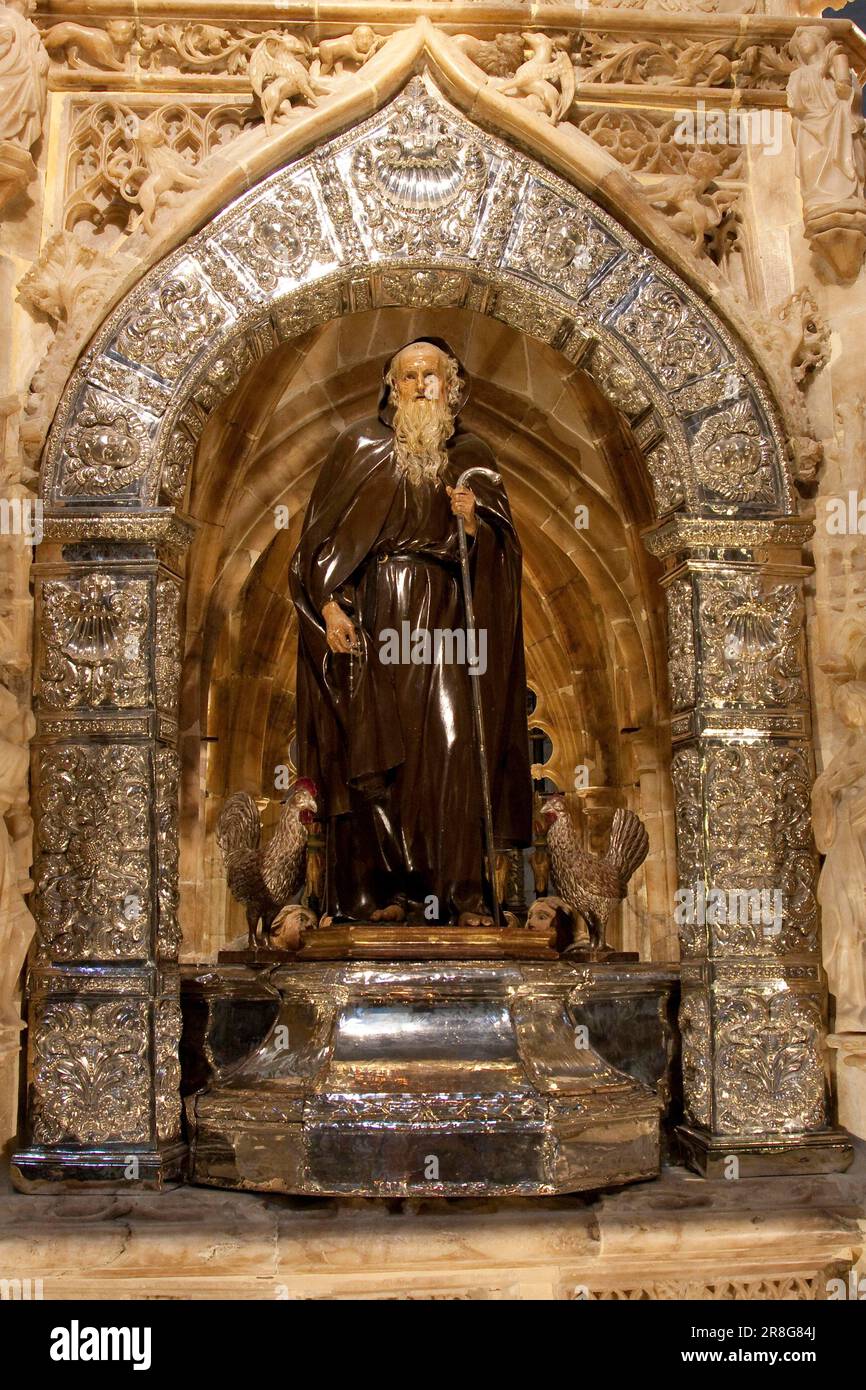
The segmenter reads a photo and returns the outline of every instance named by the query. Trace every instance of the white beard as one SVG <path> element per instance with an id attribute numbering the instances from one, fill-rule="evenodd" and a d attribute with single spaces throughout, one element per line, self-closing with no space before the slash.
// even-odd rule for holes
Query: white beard
<path id="1" fill-rule="evenodd" d="M 394 414 L 395 456 L 399 468 L 411 483 L 416 486 L 424 479 L 436 479 L 447 459 L 445 444 L 454 432 L 454 417 L 445 401 L 424 399 L 397 403 Z"/>

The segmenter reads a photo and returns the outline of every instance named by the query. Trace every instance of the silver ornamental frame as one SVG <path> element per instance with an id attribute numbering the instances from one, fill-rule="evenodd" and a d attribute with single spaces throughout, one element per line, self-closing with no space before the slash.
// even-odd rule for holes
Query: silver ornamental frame
<path id="1" fill-rule="evenodd" d="M 62 547 L 62 560 L 37 566 L 37 736 L 34 756 L 36 953 L 30 980 L 28 1146 L 14 1157 L 16 1181 L 29 1189 L 72 1181 L 165 1183 L 182 1170 L 179 1069 L 177 712 L 184 554 L 192 530 L 179 511 L 205 421 L 248 369 L 283 342 L 338 316 L 388 305 L 461 307 L 494 317 L 546 343 L 588 373 L 631 430 L 652 481 L 658 519 L 644 539 L 661 562 L 668 607 L 679 883 L 705 891 L 742 882 L 786 890 L 782 929 L 770 937 L 751 926 L 686 925 L 682 932 L 682 1026 L 686 1121 L 681 1135 L 695 1167 L 715 1173 L 726 1155 L 776 1157 L 813 1170 L 843 1165 L 845 1140 L 828 1122 L 824 1040 L 825 988 L 820 961 L 809 806 L 812 760 L 804 655 L 802 547 L 812 528 L 798 517 L 777 410 L 755 363 L 716 314 L 658 258 L 574 186 L 459 114 L 425 73 L 369 119 L 262 181 L 147 274 L 109 316 L 73 373 L 54 419 L 42 475 L 46 540 Z M 389 171 L 390 153 L 409 137 L 437 150 L 443 193 L 436 211 Z M 98 606 L 98 647 L 70 661 L 68 636 Z"/>

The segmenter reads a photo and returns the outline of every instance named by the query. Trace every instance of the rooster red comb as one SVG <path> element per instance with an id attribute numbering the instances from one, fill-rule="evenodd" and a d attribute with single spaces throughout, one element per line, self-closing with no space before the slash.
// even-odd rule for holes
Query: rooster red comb
<path id="1" fill-rule="evenodd" d="M 318 795 L 317 787 L 314 782 L 308 778 L 303 777 L 296 779 L 292 790 L 302 789 L 308 791 L 316 799 Z"/>

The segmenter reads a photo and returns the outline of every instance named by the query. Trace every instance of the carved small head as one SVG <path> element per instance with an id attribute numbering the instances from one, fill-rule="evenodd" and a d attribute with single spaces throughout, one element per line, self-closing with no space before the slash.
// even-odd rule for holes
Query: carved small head
<path id="1" fill-rule="evenodd" d="M 789 46 L 792 53 L 801 63 L 808 63 L 818 57 L 827 46 L 830 41 L 830 33 L 824 26 L 800 26 L 789 41 Z"/>
<path id="2" fill-rule="evenodd" d="M 132 21 L 124 19 L 110 19 L 106 25 L 106 32 L 114 44 L 118 47 L 126 47 L 131 43 L 135 33 L 135 27 Z"/>
<path id="3" fill-rule="evenodd" d="M 354 30 L 352 35 L 355 47 L 358 52 L 366 54 L 371 52 L 375 46 L 376 42 L 376 35 L 373 29 L 368 25 L 359 25 Z"/>
<path id="4" fill-rule="evenodd" d="M 527 919 L 527 927 L 536 930 L 547 929 L 550 934 L 549 941 L 551 946 L 561 952 L 574 940 L 576 932 L 576 918 L 573 909 L 561 898 L 554 896 L 547 896 L 535 900 L 530 907 Z"/>
<path id="5" fill-rule="evenodd" d="M 456 405 L 460 394 L 458 363 L 433 343 L 420 341 L 402 348 L 392 359 L 386 378 L 392 404 L 403 405 L 410 401 L 446 401 L 450 409 Z"/>
<path id="6" fill-rule="evenodd" d="M 567 808 L 564 796 L 560 794 L 546 798 L 541 809 L 540 818 L 544 828 L 548 831 L 560 817 L 567 817 Z"/>
<path id="7" fill-rule="evenodd" d="M 299 813 L 299 818 L 303 824 L 309 825 L 317 817 L 317 789 L 314 783 L 308 778 L 299 778 L 294 782 L 287 798 L 287 804 L 291 806 L 293 810 Z"/>

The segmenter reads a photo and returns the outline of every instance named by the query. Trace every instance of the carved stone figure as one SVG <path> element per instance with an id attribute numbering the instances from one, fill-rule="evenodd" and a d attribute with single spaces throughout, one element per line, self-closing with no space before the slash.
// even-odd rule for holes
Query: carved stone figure
<path id="1" fill-rule="evenodd" d="M 798 28 L 789 45 L 799 64 L 787 82 L 787 99 L 793 118 L 797 173 L 803 201 L 805 232 L 819 256 L 840 279 L 847 280 L 857 275 L 866 247 L 866 200 L 864 196 L 866 161 L 863 140 L 864 121 L 860 112 L 861 90 L 842 47 L 830 39 L 829 31 L 821 26 Z"/>
<path id="2" fill-rule="evenodd" d="M 179 194 L 200 186 L 209 176 L 200 167 L 192 165 L 182 154 L 171 148 L 165 131 L 158 123 L 148 120 L 139 126 L 134 140 L 138 163 L 130 172 L 130 179 L 137 182 L 137 200 L 141 207 L 143 224 L 146 231 L 153 232 L 157 215 L 162 207 L 173 202 Z"/>
<path id="3" fill-rule="evenodd" d="M 456 416 L 469 391 L 448 345 L 422 340 L 404 348 L 389 364 L 378 416 L 353 425 L 341 436 L 313 491 L 290 577 L 299 623 L 297 702 L 298 768 L 322 789 L 326 842 L 325 915 L 337 921 L 404 921 L 491 925 L 490 908 L 482 883 L 481 792 L 473 725 L 472 684 L 476 680 L 484 715 L 496 847 L 522 847 L 532 840 L 521 600 L 521 552 L 502 481 L 486 478 L 460 490 L 454 486 L 467 468 L 494 464 L 485 443 L 461 429 Z M 458 515 L 464 519 L 469 548 L 478 642 L 468 642 L 459 570 Z"/>
<path id="4" fill-rule="evenodd" d="M 287 905 L 303 886 L 305 875 L 305 854 L 309 821 L 316 813 L 315 791 L 306 779 L 298 779 L 286 801 L 277 827 L 265 849 L 260 849 L 261 823 L 256 803 L 247 792 L 239 792 L 229 797 L 219 817 L 216 836 L 223 857 L 228 885 L 233 895 L 246 909 L 250 950 L 257 946 L 257 926 L 260 921 L 266 938 L 280 909 Z"/>
<path id="5" fill-rule="evenodd" d="M 648 196 L 653 207 L 667 214 L 676 230 L 690 238 L 696 255 L 704 254 L 725 218 L 734 195 L 719 189 L 714 183 L 719 171 L 717 158 L 708 151 L 696 150 L 687 161 L 686 171 L 680 174 L 672 174 L 649 186 Z"/>
<path id="6" fill-rule="evenodd" d="M 27 16 L 36 7 L 32 0 L 7 0 L 0 8 L 0 208 L 24 188 L 36 172 L 30 151 L 41 135 L 47 99 L 47 78 L 49 61 L 36 28 Z"/>
<path id="7" fill-rule="evenodd" d="M 605 947 L 605 925 L 613 909 L 626 895 L 628 882 L 646 858 L 649 846 L 647 832 L 639 819 L 633 812 L 619 808 L 614 813 L 607 852 L 600 858 L 586 852 L 579 846 L 563 796 L 553 796 L 546 802 L 544 815 L 549 827 L 548 841 L 554 880 L 564 898 L 587 922 L 593 947 Z"/>
<path id="8" fill-rule="evenodd" d="M 501 77 L 511 77 L 523 61 L 525 40 L 521 34 L 513 33 L 499 33 L 492 39 L 482 39 L 466 34 L 456 35 L 454 41 L 475 64 L 490 76 Z"/>
<path id="9" fill-rule="evenodd" d="M 316 105 L 320 94 L 324 90 L 308 70 L 313 50 L 307 41 L 290 34 L 266 36 L 252 53 L 249 65 L 249 73 L 253 91 L 260 104 L 268 133 L 280 119 L 290 116 L 293 99 L 300 98 L 312 106 Z"/>
<path id="10" fill-rule="evenodd" d="M 108 21 L 104 30 L 85 26 L 72 22 L 64 22 L 54 25 L 43 33 L 42 40 L 46 49 L 54 60 L 64 57 L 72 69 L 90 66 L 111 71 L 124 71 L 125 59 L 135 35 L 135 25 L 131 20 L 113 19 Z M 81 62 L 82 54 L 86 62 Z"/>
<path id="11" fill-rule="evenodd" d="M 31 713 L 21 708 L 11 692 L 0 684 L 0 921 L 3 925 L 0 955 L 0 1030 L 11 1028 L 17 1034 L 20 1027 L 20 1016 L 15 1002 L 16 980 L 21 970 L 35 926 L 22 894 L 31 887 L 28 872 L 32 824 L 28 807 L 29 741 L 35 731 L 35 721 Z"/>
<path id="12" fill-rule="evenodd" d="M 804 390 L 817 373 L 829 362 L 831 353 L 829 326 L 821 314 L 813 294 L 803 287 L 777 308 L 776 312 L 784 330 L 792 374 L 797 385 Z"/>
<path id="13" fill-rule="evenodd" d="M 525 33 L 523 37 L 526 45 L 525 60 L 517 69 L 513 76 L 489 79 L 504 94 L 525 100 L 530 109 L 545 115 L 555 124 L 564 120 L 570 111 L 575 95 L 575 77 L 573 64 L 567 52 L 563 51 L 563 41 L 546 34 Z"/>
<path id="14" fill-rule="evenodd" d="M 347 64 L 353 69 L 361 66 L 375 54 L 385 41 L 368 25 L 360 25 L 349 34 L 335 38 L 321 40 L 318 46 L 319 72 L 321 76 L 342 75 Z"/>
<path id="15" fill-rule="evenodd" d="M 818 897 L 822 909 L 823 957 L 831 992 L 836 998 L 835 1032 L 866 1032 L 866 899 L 863 886 L 866 881 L 866 681 L 843 679 L 835 687 L 834 706 L 849 735 L 816 782 L 812 794 L 813 827 L 818 850 L 826 856 L 819 880 Z"/>

